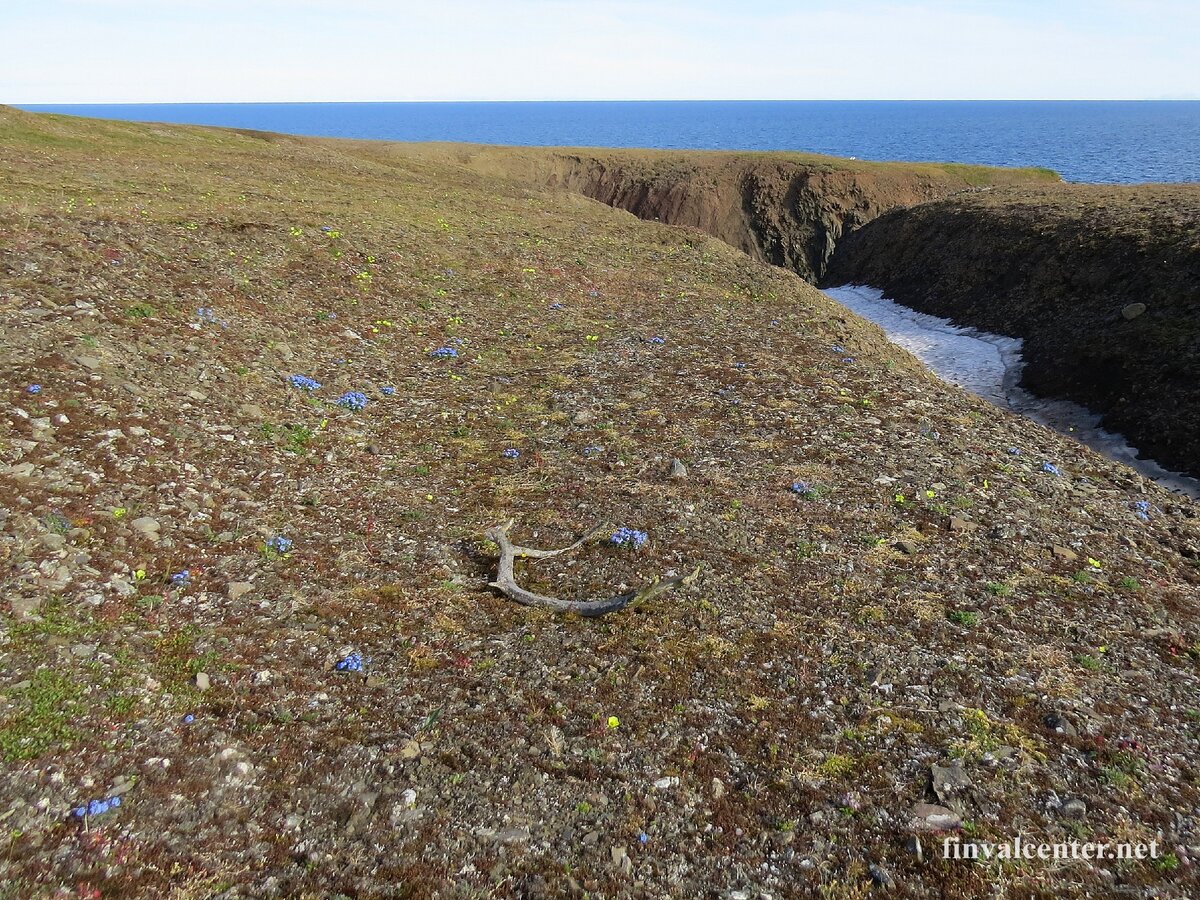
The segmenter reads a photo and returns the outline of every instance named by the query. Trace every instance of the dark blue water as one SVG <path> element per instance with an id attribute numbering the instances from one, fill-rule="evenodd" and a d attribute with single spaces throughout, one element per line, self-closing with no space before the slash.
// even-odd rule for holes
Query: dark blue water
<path id="1" fill-rule="evenodd" d="M 230 126 L 318 136 L 415 141 L 446 140 L 497 144 L 805 151 L 874 160 L 947 161 L 1007 166 L 1046 166 L 1070 180 L 1095 182 L 1200 181 L 1200 101 L 794 101 L 709 101 L 695 102 L 647 101 L 643 102 L 536 102 L 219 104 L 28 106 L 32 110 L 121 119 Z"/>

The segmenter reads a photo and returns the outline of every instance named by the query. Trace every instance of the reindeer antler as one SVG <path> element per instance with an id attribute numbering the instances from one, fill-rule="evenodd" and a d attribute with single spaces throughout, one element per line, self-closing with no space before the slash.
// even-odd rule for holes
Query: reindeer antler
<path id="1" fill-rule="evenodd" d="M 514 567 L 515 557 L 542 559 L 567 553 L 592 540 L 605 530 L 601 526 L 593 529 L 569 546 L 558 550 L 541 550 L 514 545 L 509 538 L 508 531 L 514 523 L 510 521 L 488 529 L 484 536 L 496 543 L 500 550 L 497 578 L 491 585 L 513 600 L 524 605 L 546 608 L 561 612 L 569 612 L 588 617 L 594 617 L 636 605 L 694 580 L 699 572 L 699 566 L 684 576 L 658 580 L 636 591 L 605 599 L 590 601 L 572 601 L 536 594 L 521 587 L 515 582 Z"/>

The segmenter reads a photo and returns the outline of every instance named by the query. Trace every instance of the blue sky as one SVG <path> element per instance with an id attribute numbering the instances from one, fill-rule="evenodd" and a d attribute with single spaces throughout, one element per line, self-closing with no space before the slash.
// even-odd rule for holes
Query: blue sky
<path id="1" fill-rule="evenodd" d="M 217 0 L 0 0 L 0 103 L 249 101 L 601 99 L 1079 99 L 1200 98 L 1200 3 L 1195 0 L 1055 0 L 885 2 L 642 0 Z"/>

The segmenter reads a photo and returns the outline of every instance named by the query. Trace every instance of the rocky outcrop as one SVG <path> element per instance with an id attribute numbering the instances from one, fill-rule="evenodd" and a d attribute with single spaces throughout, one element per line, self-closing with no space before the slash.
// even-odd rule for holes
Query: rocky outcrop
<path id="1" fill-rule="evenodd" d="M 1025 340 L 1024 385 L 1037 394 L 1073 399 L 1104 415 L 1105 426 L 1128 435 L 1138 448 L 1159 462 L 1194 475 L 1200 472 L 1200 185 L 1145 185 L 1139 186 L 1061 185 L 1041 188 L 1023 187 L 959 196 L 914 208 L 889 212 L 842 240 L 824 277 L 828 284 L 859 283 L 873 285 L 906 306 Z"/>

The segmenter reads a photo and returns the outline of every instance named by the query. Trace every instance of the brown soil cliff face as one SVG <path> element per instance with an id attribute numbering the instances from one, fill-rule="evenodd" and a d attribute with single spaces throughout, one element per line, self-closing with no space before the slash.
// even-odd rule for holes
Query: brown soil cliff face
<path id="1" fill-rule="evenodd" d="M 493 147 L 454 145 L 413 145 L 411 150 L 372 147 L 370 152 L 408 152 L 428 157 L 442 151 L 478 173 L 510 177 L 530 185 L 567 190 L 627 211 L 643 219 L 695 228 L 738 248 L 756 260 L 788 268 L 813 283 L 821 279 L 841 237 L 891 209 L 925 203 L 985 185 L 1057 180 L 1057 176 L 1045 170 L 1011 170 L 956 165 L 871 163 L 802 154 Z"/>
<path id="2" fill-rule="evenodd" d="M 1139 449 L 1167 465 L 1194 474 L 1200 471 L 1200 185 L 1145 185 L 1133 187 L 1061 185 L 1015 188 L 961 196 L 883 216 L 849 236 L 839 245 L 825 278 L 829 284 L 862 283 L 875 286 L 905 305 L 1026 341 L 1024 385 L 1037 394 L 1070 398 L 1104 414 L 1106 426 L 1128 435 Z"/>

